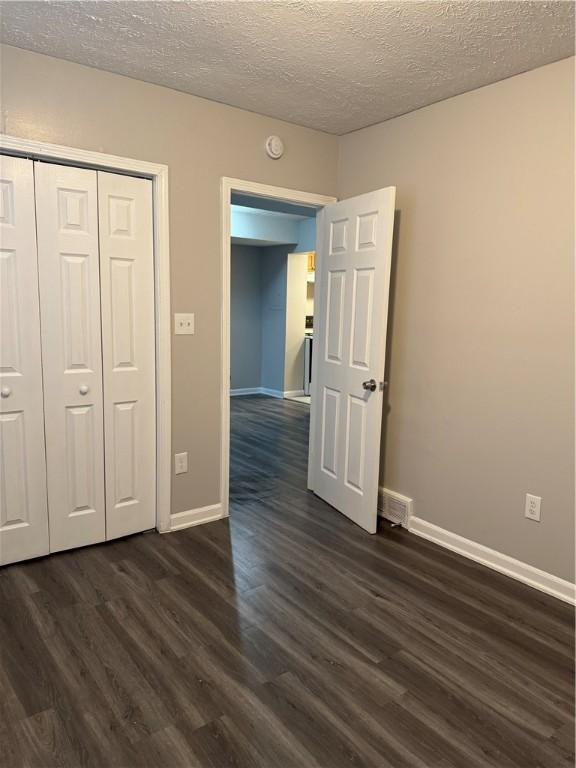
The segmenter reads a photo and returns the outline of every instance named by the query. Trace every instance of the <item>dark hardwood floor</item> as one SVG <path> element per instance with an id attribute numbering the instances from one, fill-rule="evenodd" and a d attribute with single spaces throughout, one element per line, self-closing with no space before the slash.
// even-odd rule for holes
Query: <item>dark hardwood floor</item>
<path id="1" fill-rule="evenodd" d="M 69 766 L 176 768 L 183 766 L 297 768 L 381 766 L 385 768 L 559 768 L 573 765 L 573 613 L 569 606 L 398 529 L 385 528 L 371 537 L 305 490 L 308 408 L 298 403 L 253 397 L 232 400 L 232 518 L 168 535 L 150 533 L 4 568 L 0 572 L 0 763 L 3 768 Z"/>

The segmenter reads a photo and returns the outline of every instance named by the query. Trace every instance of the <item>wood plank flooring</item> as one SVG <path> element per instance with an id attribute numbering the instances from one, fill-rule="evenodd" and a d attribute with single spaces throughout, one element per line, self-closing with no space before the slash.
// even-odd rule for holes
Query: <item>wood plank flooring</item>
<path id="1" fill-rule="evenodd" d="M 396 768 L 556 768 L 573 766 L 573 612 L 567 605 L 404 532 L 385 527 L 375 536 L 369 536 L 305 490 L 308 407 L 297 403 L 254 397 L 232 399 L 232 518 L 164 536 L 150 533 L 4 568 L 0 572 L 0 765 L 4 768 L 32 767 L 173 768 L 187 767 L 338 768 L 342 766 Z"/>

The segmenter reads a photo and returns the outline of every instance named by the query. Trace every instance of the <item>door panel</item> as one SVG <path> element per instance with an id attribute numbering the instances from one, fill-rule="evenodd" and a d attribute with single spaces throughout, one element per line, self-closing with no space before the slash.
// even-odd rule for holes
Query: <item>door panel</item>
<path id="1" fill-rule="evenodd" d="M 0 156 L 0 452 L 0 565 L 45 554 L 49 551 L 48 518 L 46 495 L 46 464 L 45 459 L 40 330 L 33 165 L 31 160 Z"/>
<path id="2" fill-rule="evenodd" d="M 337 451 L 339 422 L 340 400 L 340 392 L 324 386 L 323 395 L 322 436 L 322 450 L 321 465 L 322 471 L 333 477 L 337 477 Z"/>
<path id="3" fill-rule="evenodd" d="M 24 414 L 21 410 L 0 414 L 0 426 L 2 441 L 3 459 L 2 463 L 3 471 L 2 485 L 3 489 L 2 507 L 0 511 L 1 525 L 3 530 L 11 526 L 29 524 L 29 508 L 26 502 L 27 490 Z"/>
<path id="4" fill-rule="evenodd" d="M 90 279 L 89 270 L 89 259 L 88 255 L 68 254 L 61 254 L 61 273 L 63 304 L 62 308 L 64 355 L 64 366 L 66 371 L 77 371 L 89 369 L 90 343 L 90 304 L 87 300 Z"/>
<path id="5" fill-rule="evenodd" d="M 326 320 L 326 341 L 325 345 L 326 355 L 326 360 L 338 364 L 342 362 L 342 342 L 344 309 L 343 305 L 345 289 L 346 272 L 342 270 L 328 270 L 328 308 Z"/>
<path id="6" fill-rule="evenodd" d="M 370 367 L 370 355 L 373 312 L 372 302 L 374 269 L 354 269 L 354 280 L 352 306 L 351 312 L 352 320 L 350 354 L 349 365 L 367 371 Z"/>
<path id="7" fill-rule="evenodd" d="M 137 502 L 138 493 L 136 487 L 137 456 L 136 435 L 136 424 L 138 416 L 137 409 L 139 403 L 133 402 L 115 403 L 114 410 L 114 447 L 115 451 L 114 460 L 116 478 L 114 503 L 118 505 Z"/>
<path id="8" fill-rule="evenodd" d="M 55 551 L 94 543 L 105 539 L 103 408 L 97 201 L 97 177 L 95 171 L 42 163 L 35 163 L 40 279 L 40 303 L 41 307 L 50 533 L 50 550 Z"/>
<path id="9" fill-rule="evenodd" d="M 98 478 L 96 470 L 98 463 L 94 454 L 95 446 L 95 409 L 93 405 L 66 407 L 66 428 L 65 441 L 68 448 L 68 471 L 70 492 L 69 507 L 69 513 L 71 517 L 95 513 L 96 508 L 96 490 L 98 486 Z"/>
<path id="10" fill-rule="evenodd" d="M 345 473 L 345 483 L 349 487 L 362 495 L 364 488 L 364 463 L 366 432 L 366 418 L 367 404 L 361 397 L 349 395 L 348 400 L 346 434 Z"/>
<path id="11" fill-rule="evenodd" d="M 107 539 L 111 539 L 155 527 L 156 516 L 155 481 L 156 469 L 155 425 L 155 340 L 152 208 L 152 186 L 150 181 L 98 171 L 102 324 L 106 474 Z"/>
<path id="12" fill-rule="evenodd" d="M 318 348 L 313 361 L 310 445 L 308 485 L 312 490 L 369 532 L 376 532 L 382 406 L 395 189 L 388 188 L 326 206 L 318 216 L 317 274 L 316 278 L 317 308 L 315 323 Z M 376 390 L 365 389 L 362 383 L 376 380 Z"/>

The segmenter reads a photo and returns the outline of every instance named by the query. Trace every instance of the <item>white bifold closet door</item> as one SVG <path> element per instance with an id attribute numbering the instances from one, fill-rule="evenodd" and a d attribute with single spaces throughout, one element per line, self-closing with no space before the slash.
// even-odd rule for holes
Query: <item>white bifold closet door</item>
<path id="1" fill-rule="evenodd" d="M 44 435 L 39 305 L 33 163 L 28 159 L 0 156 L 0 503 L 0 565 L 45 554 L 49 552 Z"/>
<path id="2" fill-rule="evenodd" d="M 98 172 L 98 185 L 100 224 L 100 249 L 105 445 L 106 505 L 107 539 L 114 538 L 155 527 L 156 462 L 155 429 L 155 348 L 152 195 L 151 182 L 145 179 Z"/>
<path id="3" fill-rule="evenodd" d="M 50 543 L 51 552 L 94 543 L 105 539 L 104 444 L 103 421 L 102 350 L 101 338 L 97 179 L 96 171 L 36 162 L 37 226 L 40 288 Z"/>
<path id="4" fill-rule="evenodd" d="M 36 164 L 36 187 L 46 431 L 50 551 L 56 551 L 85 545 L 152 528 L 155 523 L 155 349 L 152 211 L 151 181 L 51 164 Z"/>

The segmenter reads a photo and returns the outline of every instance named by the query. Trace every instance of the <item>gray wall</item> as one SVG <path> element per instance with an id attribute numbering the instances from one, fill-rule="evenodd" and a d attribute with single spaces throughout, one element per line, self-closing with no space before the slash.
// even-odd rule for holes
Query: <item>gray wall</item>
<path id="1" fill-rule="evenodd" d="M 300 222 L 299 227 L 299 233 L 298 242 L 294 250 L 296 252 L 307 252 L 316 250 L 316 218 L 315 216 Z"/>
<path id="2" fill-rule="evenodd" d="M 291 251 L 293 246 L 274 246 L 264 248 L 261 261 L 262 269 L 262 343 L 261 386 L 265 388 L 280 391 L 284 391 L 285 330 L 286 324 L 287 253 Z"/>
<path id="3" fill-rule="evenodd" d="M 262 387 L 280 392 L 285 390 L 285 362 L 287 307 L 287 255 L 293 250 L 293 245 L 265 247 L 245 246 L 233 244 L 231 251 L 231 389 Z M 304 334 L 304 313 L 302 319 L 302 338 Z"/>
<path id="4" fill-rule="evenodd" d="M 15 136 L 166 164 L 169 168 L 171 277 L 172 312 L 196 312 L 196 335 L 172 338 L 172 449 L 189 452 L 189 472 L 172 478 L 172 513 L 212 505 L 220 501 L 220 383 L 221 379 L 220 322 L 221 290 L 220 245 L 220 179 L 226 176 L 329 195 L 336 194 L 337 137 L 136 80 L 7 46 L 1 48 L 1 100 L 0 131 Z M 264 150 L 265 138 L 272 133 L 281 135 L 288 149 L 282 160 L 269 160 Z"/>
<path id="5" fill-rule="evenodd" d="M 259 387 L 261 378 L 262 306 L 261 275 L 261 248 L 251 246 L 231 245 L 231 322 L 230 335 L 231 357 L 231 389 L 238 389 Z"/>
<path id="6" fill-rule="evenodd" d="M 383 436 L 382 483 L 413 498 L 418 517 L 566 579 L 573 579 L 574 567 L 574 195 L 574 59 L 557 62 L 341 138 L 339 196 L 347 197 L 390 185 L 397 185 L 397 224 L 389 344 L 389 392 Z M 543 496 L 541 524 L 524 519 L 525 492 Z"/>

